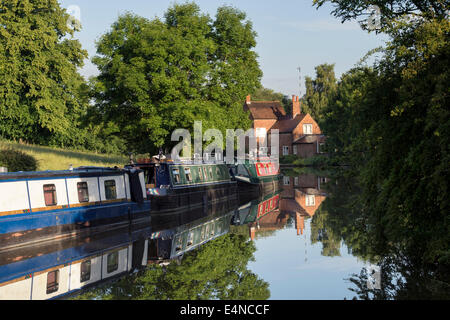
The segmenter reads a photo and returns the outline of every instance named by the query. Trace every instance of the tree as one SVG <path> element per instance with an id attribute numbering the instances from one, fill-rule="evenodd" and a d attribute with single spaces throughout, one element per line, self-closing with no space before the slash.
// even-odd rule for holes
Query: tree
<path id="1" fill-rule="evenodd" d="M 82 102 L 81 95 L 85 82 L 76 69 L 83 65 L 83 61 L 87 56 L 87 52 L 82 50 L 79 42 L 70 37 L 75 31 L 68 26 L 69 16 L 56 0 L 41 0 L 29 1 L 5 0 L 0 3 L 0 70 L 0 135 L 8 139 L 23 139 L 34 143 L 60 145 L 60 146 L 78 144 L 83 138 L 78 126 L 80 116 L 85 110 L 85 106 Z"/>
<path id="2" fill-rule="evenodd" d="M 327 106 L 329 101 L 335 92 L 337 86 L 334 71 L 334 64 L 323 64 L 316 67 L 316 79 L 307 76 L 305 79 L 306 93 L 303 98 L 303 105 L 305 112 L 309 113 L 316 121 L 320 121 L 323 117 L 323 109 Z"/>
<path id="3" fill-rule="evenodd" d="M 173 262 L 164 269 L 159 266 L 152 266 L 136 274 L 125 277 L 115 284 L 103 286 L 83 295 L 78 299 L 92 299 L 96 298 L 120 300 L 124 299 L 145 300 L 210 300 L 214 299 L 231 300 L 264 300 L 270 298 L 269 284 L 247 269 L 248 262 L 252 260 L 256 249 L 254 243 L 247 241 L 248 235 L 228 234 L 205 244 L 201 247 L 185 254 L 180 265 Z"/>
<path id="4" fill-rule="evenodd" d="M 177 143 L 170 141 L 172 130 L 179 128 L 191 129 L 195 120 L 203 120 L 203 129 L 216 128 L 222 131 L 225 137 L 225 130 L 241 127 L 245 129 L 251 124 L 241 108 L 247 94 L 258 86 L 262 74 L 256 60 L 257 55 L 251 50 L 256 44 L 251 22 L 245 21 L 245 14 L 236 9 L 229 7 L 220 7 L 214 21 L 207 15 L 201 13 L 199 7 L 193 3 L 171 6 L 164 15 L 164 21 L 157 18 L 151 20 L 128 13 L 119 17 L 118 21 L 113 24 L 111 31 L 102 36 L 97 45 L 97 55 L 93 60 L 100 70 L 100 74 L 96 80 L 96 106 L 103 122 L 116 124 L 117 128 L 117 135 L 126 140 L 130 149 L 140 152 L 155 152 L 162 146 L 169 147 Z"/>
<path id="5" fill-rule="evenodd" d="M 369 17 L 372 6 L 377 6 L 380 11 L 381 18 L 380 23 L 381 28 L 389 27 L 390 21 L 400 18 L 406 15 L 412 15 L 428 19 L 445 19 L 450 8 L 448 1 L 444 0 L 358 0 L 312 0 L 315 7 L 319 8 L 326 3 L 331 3 L 334 7 L 332 14 L 336 17 L 340 17 L 343 22 L 356 19 L 363 17 Z M 360 23 L 362 27 L 367 29 L 367 19 L 362 19 Z"/>

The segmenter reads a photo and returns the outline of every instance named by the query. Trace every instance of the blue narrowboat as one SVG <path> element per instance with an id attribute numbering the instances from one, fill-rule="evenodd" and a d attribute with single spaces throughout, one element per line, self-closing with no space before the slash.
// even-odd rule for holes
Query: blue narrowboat
<path id="1" fill-rule="evenodd" d="M 145 192 L 144 177 L 143 171 L 135 169 L 103 168 L 96 167 L 81 167 L 76 169 L 60 171 L 0 173 L 0 249 L 33 243 L 40 241 L 51 240 L 78 235 L 92 234 L 105 228 L 112 229 L 131 223 L 130 221 L 150 218 L 150 203 Z"/>

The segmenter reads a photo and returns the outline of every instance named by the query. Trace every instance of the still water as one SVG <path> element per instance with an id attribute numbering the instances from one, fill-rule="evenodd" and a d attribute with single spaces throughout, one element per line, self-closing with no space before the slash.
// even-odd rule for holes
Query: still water
<path id="1" fill-rule="evenodd" d="M 391 283 L 394 279 L 387 279 L 362 248 L 367 245 L 355 238 L 355 219 L 344 220 L 348 209 L 341 200 L 337 181 L 315 173 L 288 173 L 281 182 L 283 189 L 271 194 L 247 194 L 241 191 L 238 202 L 231 201 L 181 213 L 154 215 L 150 224 L 132 225 L 126 228 L 89 237 L 23 248 L 0 253 L 0 299 L 145 299 L 156 300 L 179 299 L 274 299 L 291 300 L 372 298 L 380 292 L 382 274 L 384 283 Z M 380 297 L 386 299 L 395 298 L 384 293 Z M 367 277 L 369 269 L 373 275 Z M 352 248 L 347 247 L 346 242 L 351 244 Z"/>

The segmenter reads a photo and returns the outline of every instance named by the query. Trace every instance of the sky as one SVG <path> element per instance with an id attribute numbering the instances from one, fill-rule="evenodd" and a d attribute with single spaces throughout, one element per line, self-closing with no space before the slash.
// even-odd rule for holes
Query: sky
<path id="1" fill-rule="evenodd" d="M 305 91 L 304 76 L 315 77 L 315 66 L 324 63 L 335 63 L 335 71 L 338 78 L 345 72 L 352 68 L 368 51 L 384 44 L 386 37 L 363 31 L 356 22 L 347 22 L 343 24 L 336 18 L 331 15 L 332 6 L 326 5 L 317 10 L 312 4 L 312 0 L 236 0 L 232 1 L 204 0 L 195 0 L 202 12 L 214 17 L 219 6 L 228 5 L 235 7 L 247 14 L 247 19 L 251 21 L 257 34 L 257 45 L 255 50 L 259 56 L 258 61 L 263 72 L 262 85 L 286 95 L 303 95 Z M 83 29 L 75 35 L 89 54 L 90 60 L 96 53 L 95 43 L 101 35 L 107 32 L 120 15 L 128 11 L 150 19 L 163 16 L 168 7 L 176 3 L 184 3 L 184 1 L 148 0 L 59 0 L 61 6 L 72 12 L 77 12 L 72 8 L 80 8 L 78 13 Z M 88 59 L 80 73 L 87 78 L 99 74 L 97 69 Z M 301 73 L 297 70 L 301 67 Z"/>

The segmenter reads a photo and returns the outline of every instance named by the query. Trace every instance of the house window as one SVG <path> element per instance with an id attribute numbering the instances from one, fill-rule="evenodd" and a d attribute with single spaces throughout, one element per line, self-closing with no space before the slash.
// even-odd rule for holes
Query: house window
<path id="1" fill-rule="evenodd" d="M 190 168 L 185 168 L 185 173 L 186 179 L 188 182 L 192 182 L 192 177 Z"/>
<path id="2" fill-rule="evenodd" d="M 315 206 L 315 196 L 313 195 L 306 195 L 306 206 Z"/>
<path id="3" fill-rule="evenodd" d="M 293 145 L 293 154 L 296 155 L 297 155 L 297 145 Z"/>
<path id="4" fill-rule="evenodd" d="M 297 186 L 298 186 L 299 182 L 299 177 L 295 177 L 294 180 L 294 185 Z"/>
<path id="5" fill-rule="evenodd" d="M 176 183 L 180 183 L 180 176 L 179 169 L 173 169 L 172 174 L 173 174 L 174 182 Z"/>
<path id="6" fill-rule="evenodd" d="M 111 273 L 118 270 L 118 262 L 119 252 L 114 252 L 107 255 L 107 273 Z"/>
<path id="7" fill-rule="evenodd" d="M 91 260 L 88 260 L 81 263 L 80 280 L 81 283 L 90 280 L 91 276 Z"/>
<path id="8" fill-rule="evenodd" d="M 105 196 L 107 200 L 112 200 L 117 199 L 116 185 L 115 180 L 108 180 L 104 182 L 105 188 Z"/>
<path id="9" fill-rule="evenodd" d="M 303 134 L 307 135 L 308 134 L 312 134 L 312 124 L 304 124 L 303 127 Z"/>
<path id="10" fill-rule="evenodd" d="M 54 184 L 43 185 L 44 197 L 46 206 L 54 206 L 58 203 L 57 202 L 56 188 Z"/>
<path id="11" fill-rule="evenodd" d="M 77 183 L 78 194 L 78 198 L 80 203 L 89 202 L 89 195 L 87 182 L 79 182 L 81 183 Z"/>
<path id="12" fill-rule="evenodd" d="M 284 178 L 283 176 L 284 184 L 285 186 L 290 185 L 290 177 L 289 176 L 285 176 Z"/>
<path id="13" fill-rule="evenodd" d="M 284 157 L 285 155 L 289 155 L 289 146 L 283 146 L 283 153 Z"/>
<path id="14" fill-rule="evenodd" d="M 59 270 L 54 270 L 56 271 L 52 271 L 47 274 L 47 288 L 46 293 L 49 294 L 53 293 L 58 291 L 59 285 Z"/>

